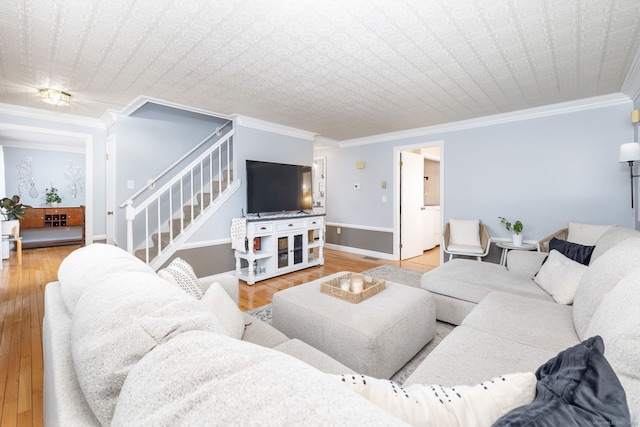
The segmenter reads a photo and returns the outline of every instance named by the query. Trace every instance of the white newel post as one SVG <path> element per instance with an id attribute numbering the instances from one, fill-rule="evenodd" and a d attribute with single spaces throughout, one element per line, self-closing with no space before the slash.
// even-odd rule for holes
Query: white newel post
<path id="1" fill-rule="evenodd" d="M 133 254 L 134 251 L 133 246 L 133 222 L 135 218 L 135 210 L 133 207 L 133 200 L 129 200 L 126 202 L 127 206 L 125 208 L 125 216 L 127 224 L 127 251 Z"/>

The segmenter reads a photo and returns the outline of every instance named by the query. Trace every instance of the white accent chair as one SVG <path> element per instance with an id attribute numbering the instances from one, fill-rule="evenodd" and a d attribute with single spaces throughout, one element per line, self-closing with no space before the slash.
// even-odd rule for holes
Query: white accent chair
<path id="1" fill-rule="evenodd" d="M 453 259 L 453 255 L 459 255 L 476 257 L 477 261 L 482 261 L 482 257 L 486 256 L 489 252 L 491 240 L 486 226 L 478 220 L 461 220 L 451 219 L 445 225 L 442 237 L 442 247 L 445 253 L 449 253 L 449 260 Z"/>

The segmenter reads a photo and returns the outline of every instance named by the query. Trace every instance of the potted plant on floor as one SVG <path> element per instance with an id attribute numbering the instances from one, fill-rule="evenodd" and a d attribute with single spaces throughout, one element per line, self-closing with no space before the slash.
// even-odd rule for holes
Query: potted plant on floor
<path id="1" fill-rule="evenodd" d="M 517 219 L 513 224 L 505 218 L 499 216 L 500 221 L 501 225 L 503 225 L 507 231 L 512 232 L 512 241 L 515 246 L 521 246 L 523 242 L 523 235 L 521 234 L 523 229 L 523 223 Z"/>
<path id="2" fill-rule="evenodd" d="M 47 188 L 45 191 L 45 195 L 46 199 L 45 200 L 46 204 L 50 205 L 50 206 L 54 207 L 58 206 L 58 204 L 62 202 L 62 199 L 59 193 L 57 188 L 51 186 L 51 188 Z"/>
<path id="3" fill-rule="evenodd" d="M 2 235 L 11 234 L 12 227 L 19 226 L 19 221 L 23 219 L 27 208 L 31 208 L 31 206 L 20 203 L 20 198 L 17 194 L 10 198 L 6 197 L 0 200 L 0 213 L 2 216 Z"/>
<path id="4" fill-rule="evenodd" d="M 0 223 L 0 229 L 1 235 L 14 235 L 14 228 L 17 228 L 17 232 L 19 235 L 20 226 L 20 222 L 24 217 L 26 210 L 32 206 L 21 204 L 19 195 L 15 195 L 10 198 L 7 197 L 0 199 L 0 214 L 2 217 Z M 8 258 L 9 250 L 9 241 L 3 241 L 2 258 L 4 259 Z"/>

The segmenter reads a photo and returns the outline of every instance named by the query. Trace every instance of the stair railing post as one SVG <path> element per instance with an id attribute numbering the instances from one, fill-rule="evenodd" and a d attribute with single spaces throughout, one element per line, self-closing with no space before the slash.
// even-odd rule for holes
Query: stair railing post
<path id="1" fill-rule="evenodd" d="M 132 254 L 134 253 L 133 244 L 133 222 L 135 218 L 135 210 L 133 206 L 133 201 L 129 199 L 126 203 L 125 212 L 125 216 L 127 224 L 127 251 Z"/>

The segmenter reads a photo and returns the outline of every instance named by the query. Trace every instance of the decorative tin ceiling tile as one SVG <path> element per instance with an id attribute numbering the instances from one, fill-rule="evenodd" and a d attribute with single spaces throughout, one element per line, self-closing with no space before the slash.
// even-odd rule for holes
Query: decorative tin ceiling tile
<path id="1" fill-rule="evenodd" d="M 56 87 L 73 94 L 72 104 L 63 111 L 97 118 L 107 109 L 120 109 L 142 94 L 224 114 L 240 114 L 313 131 L 330 138 L 346 139 L 443 123 L 620 91 L 640 44 L 640 3 L 636 0 L 455 0 L 266 0 L 261 2 L 188 0 L 113 0 L 106 2 L 95 0 L 5 0 L 0 10 L 0 102 L 43 108 L 37 93 L 40 87 Z"/>

